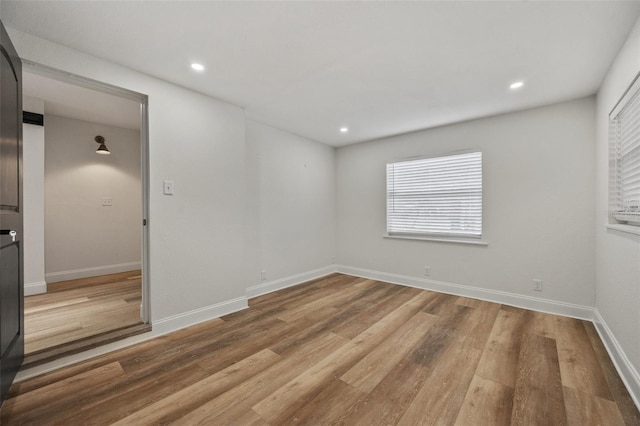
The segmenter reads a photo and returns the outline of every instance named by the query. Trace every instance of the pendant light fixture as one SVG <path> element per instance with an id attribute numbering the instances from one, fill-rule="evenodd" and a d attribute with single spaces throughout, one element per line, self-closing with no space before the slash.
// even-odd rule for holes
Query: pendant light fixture
<path id="1" fill-rule="evenodd" d="M 106 146 L 104 137 L 98 135 L 98 136 L 95 137 L 95 141 L 100 145 L 96 151 L 96 153 L 101 154 L 107 155 L 111 153 L 110 152 L 109 150 Z"/>

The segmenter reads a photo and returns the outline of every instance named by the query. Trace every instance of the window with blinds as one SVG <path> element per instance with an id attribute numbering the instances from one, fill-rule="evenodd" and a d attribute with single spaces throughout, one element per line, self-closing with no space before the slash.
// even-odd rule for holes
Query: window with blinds
<path id="1" fill-rule="evenodd" d="M 466 152 L 449 155 L 387 163 L 387 234 L 394 236 L 427 236 L 480 238 L 482 234 L 482 152 Z"/>
<path id="2" fill-rule="evenodd" d="M 640 225 L 640 78 L 637 76 L 633 83 L 611 113 L 610 120 L 610 209 L 616 221 L 634 225 Z"/>

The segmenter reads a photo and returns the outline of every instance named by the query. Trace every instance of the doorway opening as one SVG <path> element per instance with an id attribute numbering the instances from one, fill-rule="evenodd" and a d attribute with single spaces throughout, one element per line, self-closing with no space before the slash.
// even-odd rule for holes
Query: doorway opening
<path id="1" fill-rule="evenodd" d="M 44 125 L 36 129 L 33 124 L 24 124 L 25 278 L 25 367 L 30 367 L 150 330 L 148 262 L 148 137 L 147 96 L 142 94 L 24 61 L 23 78 L 24 111 L 42 115 Z"/>

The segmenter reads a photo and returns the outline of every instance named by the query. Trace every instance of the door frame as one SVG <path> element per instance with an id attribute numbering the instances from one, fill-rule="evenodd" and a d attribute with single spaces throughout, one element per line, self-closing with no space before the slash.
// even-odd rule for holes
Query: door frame
<path id="1" fill-rule="evenodd" d="M 140 106 L 140 131 L 142 202 L 142 260 L 141 264 L 142 272 L 142 298 L 140 312 L 140 317 L 144 323 L 151 324 L 151 316 L 150 295 L 151 291 L 150 276 L 149 237 L 150 232 L 149 195 L 149 162 L 148 95 L 57 69 L 28 60 L 22 59 L 24 71 L 108 94 L 139 102 Z"/>

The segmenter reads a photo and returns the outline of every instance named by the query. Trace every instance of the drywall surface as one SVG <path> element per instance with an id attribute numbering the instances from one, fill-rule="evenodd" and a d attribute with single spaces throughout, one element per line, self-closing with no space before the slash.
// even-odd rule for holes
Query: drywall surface
<path id="1" fill-rule="evenodd" d="M 636 371 L 640 371 L 640 285 L 640 236 L 606 228 L 608 220 L 608 115 L 640 70 L 640 19 L 636 24 L 626 43 L 617 56 L 602 85 L 597 97 L 597 134 L 596 165 L 597 169 L 596 200 L 596 307 Z"/>
<path id="2" fill-rule="evenodd" d="M 252 271 L 251 284 L 276 280 L 328 266 L 332 263 L 335 250 L 335 152 L 334 148 L 247 119 L 247 169 L 250 197 L 257 212 L 253 217 L 257 223 L 254 227 L 258 233 L 257 238 L 249 237 L 248 244 L 259 247 L 257 255 L 258 268 Z"/>
<path id="3" fill-rule="evenodd" d="M 23 186 L 24 208 L 23 226 L 24 230 L 24 283 L 26 296 L 46 292 L 45 271 L 45 246 L 44 242 L 45 232 L 44 184 L 45 135 L 44 127 L 31 124 L 23 124 Z M 44 100 L 35 98 L 23 97 L 23 111 L 44 114 Z"/>
<path id="4" fill-rule="evenodd" d="M 342 265 L 407 276 L 424 278 L 425 265 L 431 268 L 429 279 L 588 306 L 594 304 L 594 190 L 594 97 L 441 127 L 341 148 L 337 149 L 337 262 Z M 480 149 L 483 154 L 483 239 L 489 246 L 464 245 L 447 243 L 383 238 L 386 228 L 385 163 L 415 156 L 437 155 L 464 149 Z M 532 279 L 542 279 L 543 293 L 533 291 Z"/>
<path id="5" fill-rule="evenodd" d="M 150 268 L 147 272 L 151 283 L 150 305 L 152 322 L 186 317 L 193 313 L 203 313 L 213 306 L 223 312 L 228 301 L 244 297 L 247 279 L 244 254 L 245 189 L 244 114 L 240 108 L 72 49 L 9 28 L 10 36 L 22 58 L 57 69 L 148 95 L 149 125 L 150 200 L 149 211 Z M 163 179 L 175 182 L 175 195 L 163 195 Z"/>
<path id="6" fill-rule="evenodd" d="M 137 131 L 47 114 L 45 134 L 45 201 L 46 215 L 45 226 L 46 282 L 54 282 L 74 278 L 93 276 L 138 269 L 141 261 L 142 197 L 140 135 Z M 103 136 L 111 155 L 101 155 L 96 153 L 97 144 L 94 139 L 98 135 Z"/>

